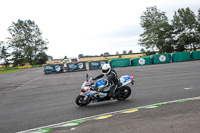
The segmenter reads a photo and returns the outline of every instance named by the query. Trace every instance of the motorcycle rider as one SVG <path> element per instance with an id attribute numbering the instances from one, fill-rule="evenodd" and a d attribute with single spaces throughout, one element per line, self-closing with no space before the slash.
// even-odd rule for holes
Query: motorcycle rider
<path id="1" fill-rule="evenodd" d="M 94 78 L 91 79 L 96 80 L 101 78 L 105 75 L 107 78 L 107 84 L 97 91 L 104 91 L 105 87 L 106 89 L 111 83 L 111 88 L 109 93 L 108 96 L 114 98 L 116 97 L 114 92 L 116 88 L 121 86 L 121 85 L 118 78 L 116 71 L 112 68 L 111 68 L 110 64 L 104 64 L 102 67 L 102 74 Z"/>

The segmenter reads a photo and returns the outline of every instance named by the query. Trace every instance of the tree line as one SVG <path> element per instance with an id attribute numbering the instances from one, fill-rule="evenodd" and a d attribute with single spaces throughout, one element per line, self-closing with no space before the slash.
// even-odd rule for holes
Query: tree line
<path id="1" fill-rule="evenodd" d="M 39 27 L 35 23 L 34 21 L 28 20 L 23 21 L 19 19 L 16 23 L 12 22 L 11 26 L 8 27 L 8 31 L 11 36 L 5 39 L 5 41 L 0 41 L 0 59 L 5 67 L 6 67 L 11 63 L 15 66 L 28 64 L 32 65 L 39 64 L 44 64 L 48 58 L 47 54 L 45 52 L 48 48 L 47 46 L 48 42 L 46 38 L 45 41 L 42 37 L 42 33 Z"/>
<path id="2" fill-rule="evenodd" d="M 86 55 L 80 54 L 79 53 L 78 58 L 82 58 L 95 57 L 100 57 L 104 56 L 105 57 L 110 56 L 114 56 L 118 55 L 118 56 L 124 54 L 122 55 L 130 54 L 134 54 L 132 50 L 131 49 L 128 53 L 126 50 L 123 50 L 122 54 L 120 54 L 117 50 L 116 54 L 111 54 L 108 52 L 103 53 L 99 55 Z"/>
<path id="3" fill-rule="evenodd" d="M 147 7 L 145 13 L 144 11 L 140 18 L 141 19 L 140 24 L 144 31 L 145 32 L 140 35 L 139 45 L 151 50 L 155 49 L 155 48 L 159 50 L 159 53 L 166 53 L 164 52 L 170 53 L 175 51 L 180 52 L 187 50 L 192 50 L 196 51 L 197 48 L 200 48 L 200 9 L 198 10 L 198 14 L 196 17 L 195 13 L 188 8 L 184 9 L 185 8 L 178 9 L 178 11 L 175 11 L 174 14 L 173 19 L 169 22 L 165 12 L 160 11 L 156 6 L 153 7 Z"/>

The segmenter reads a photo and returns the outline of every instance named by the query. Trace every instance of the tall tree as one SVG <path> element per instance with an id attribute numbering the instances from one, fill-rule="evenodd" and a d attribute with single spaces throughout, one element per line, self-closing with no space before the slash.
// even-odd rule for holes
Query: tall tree
<path id="1" fill-rule="evenodd" d="M 67 59 L 67 57 L 66 55 L 63 59 L 63 60 L 66 59 Z"/>
<path id="2" fill-rule="evenodd" d="M 131 50 L 127 53 L 129 54 L 133 54 L 132 50 Z"/>
<path id="3" fill-rule="evenodd" d="M 110 55 L 108 52 L 106 52 L 102 55 L 106 57 Z"/>
<path id="4" fill-rule="evenodd" d="M 198 20 L 196 18 L 195 14 L 188 8 L 185 9 L 183 8 L 179 9 L 178 10 L 173 17 L 172 23 L 174 28 L 174 30 L 173 37 L 176 43 L 176 50 L 179 51 L 184 51 L 184 50 L 189 48 L 195 50 L 198 44 L 197 43 L 199 37 L 198 26 Z"/>
<path id="5" fill-rule="evenodd" d="M 1 52 L 3 41 L 0 41 L 0 61 L 1 59 Z"/>
<path id="6" fill-rule="evenodd" d="M 165 45 L 169 44 L 168 41 L 169 43 L 171 32 L 170 34 L 171 28 L 171 27 L 169 23 L 168 24 L 168 19 L 165 14 L 165 12 L 161 12 L 156 6 L 153 7 L 149 7 L 145 10 L 147 11 L 143 13 L 141 17 L 140 16 L 141 21 L 140 23 L 143 29 L 144 29 L 144 33 L 139 36 L 141 37 L 139 45 L 143 46 L 147 49 L 152 48 L 158 48 L 161 54 L 165 52 Z"/>
<path id="7" fill-rule="evenodd" d="M 127 51 L 125 50 L 123 50 L 123 54 L 127 54 Z"/>
<path id="8" fill-rule="evenodd" d="M 140 51 L 141 53 L 145 53 L 146 52 L 143 47 Z"/>
<path id="9" fill-rule="evenodd" d="M 197 25 L 196 38 L 196 43 L 198 48 L 200 48 L 200 9 L 198 10 L 197 21 Z"/>
<path id="10" fill-rule="evenodd" d="M 78 57 L 79 58 L 84 58 L 84 55 L 83 54 L 79 54 Z"/>
<path id="11" fill-rule="evenodd" d="M 36 60 L 34 60 L 34 64 L 46 64 L 46 62 L 48 59 L 48 55 L 44 52 L 37 54 Z"/>
<path id="12" fill-rule="evenodd" d="M 9 59 L 8 59 L 10 56 L 9 52 L 8 54 L 8 49 L 9 47 L 3 45 L 1 48 L 1 53 L 0 51 L 1 55 L 0 53 L 0 58 L 3 63 L 2 63 L 5 67 L 9 67 L 7 66 L 11 63 L 9 63 Z"/>
<path id="13" fill-rule="evenodd" d="M 43 39 L 42 36 L 42 32 L 41 32 L 39 27 L 36 25 L 34 21 L 29 20 L 21 21 L 23 20 L 19 20 L 15 23 L 14 21 L 11 25 L 8 29 L 8 30 L 11 35 L 11 36 L 9 39 L 9 43 L 13 49 L 14 64 L 16 65 L 21 62 L 32 64 L 37 64 L 37 61 L 39 57 L 38 55 L 43 54 L 47 48 L 48 41 Z M 18 61 L 21 60 L 20 62 Z"/>

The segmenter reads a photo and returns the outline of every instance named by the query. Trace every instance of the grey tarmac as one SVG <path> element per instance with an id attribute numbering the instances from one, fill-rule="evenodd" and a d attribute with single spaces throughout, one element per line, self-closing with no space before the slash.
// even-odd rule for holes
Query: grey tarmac
<path id="1" fill-rule="evenodd" d="M 63 127 L 57 128 L 51 131 L 48 132 L 51 133 L 199 133 L 200 129 L 200 100 L 191 100 L 193 101 L 189 101 L 178 103 L 173 103 L 160 106 L 160 107 L 148 109 L 142 109 L 132 113 L 125 113 L 114 115 L 108 118 L 100 120 L 94 120 L 86 121 L 76 126 Z"/>
<path id="2" fill-rule="evenodd" d="M 152 104 L 181 99 L 200 96 L 200 61 L 188 61 L 190 62 L 169 63 L 165 64 L 142 66 L 133 67 L 115 68 L 119 76 L 126 75 L 135 75 L 135 85 L 131 87 L 133 92 L 127 100 L 119 102 L 120 101 L 115 100 L 92 104 L 92 103 L 85 107 L 78 107 L 75 103 L 75 98 L 80 94 L 80 87 L 85 79 L 85 74 L 87 73 L 93 77 L 100 74 L 101 70 L 84 71 L 55 74 L 43 75 L 43 68 L 35 68 L 22 71 L 4 74 L 0 74 L 0 132 L 5 133 L 9 133 L 18 132 L 59 123 L 106 113 L 121 110 L 143 106 Z M 190 89 L 183 89 L 185 88 L 192 88 Z"/>

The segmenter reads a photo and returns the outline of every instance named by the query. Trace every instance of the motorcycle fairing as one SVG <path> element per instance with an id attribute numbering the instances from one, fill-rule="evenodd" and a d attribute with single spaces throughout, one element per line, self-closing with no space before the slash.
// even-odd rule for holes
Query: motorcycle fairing
<path id="1" fill-rule="evenodd" d="M 100 88 L 106 85 L 107 84 L 107 80 L 105 79 L 100 79 L 96 82 L 96 86 L 99 88 Z"/>
<path id="2" fill-rule="evenodd" d="M 125 75 L 121 77 L 120 76 L 120 81 L 123 85 L 123 86 L 128 84 L 132 82 L 134 80 L 130 77 L 132 76 Z"/>

